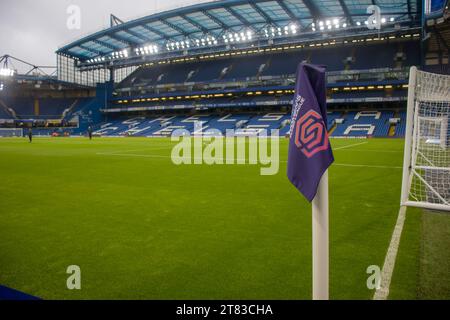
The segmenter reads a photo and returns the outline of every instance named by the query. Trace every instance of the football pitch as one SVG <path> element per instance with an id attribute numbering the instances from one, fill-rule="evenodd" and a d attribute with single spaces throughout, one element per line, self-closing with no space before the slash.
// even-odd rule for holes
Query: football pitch
<path id="1" fill-rule="evenodd" d="M 101 138 L 90 141 L 84 138 L 37 138 L 30 144 L 24 139 L 0 139 L 0 284 L 46 299 L 311 299 L 312 266 L 311 261 L 311 208 L 286 178 L 287 140 L 281 139 L 279 174 L 272 176 L 260 176 L 260 165 L 174 165 L 170 158 L 173 143 L 168 139 Z M 382 267 L 398 215 L 401 184 L 404 140 L 398 139 L 336 140 L 332 141 L 336 161 L 330 170 L 330 291 L 332 299 L 372 299 L 374 291 L 367 288 L 367 267 L 374 265 Z M 408 210 L 407 219 L 391 288 L 392 296 L 397 299 L 434 297 L 449 298 L 449 215 L 435 215 L 425 219 L 422 210 Z M 66 288 L 67 268 L 70 264 L 80 266 L 82 289 L 70 291 Z M 424 227 L 439 231 L 423 235 Z M 441 282 L 437 288 L 433 276 Z M 446 251 L 437 255 L 435 250 Z"/>

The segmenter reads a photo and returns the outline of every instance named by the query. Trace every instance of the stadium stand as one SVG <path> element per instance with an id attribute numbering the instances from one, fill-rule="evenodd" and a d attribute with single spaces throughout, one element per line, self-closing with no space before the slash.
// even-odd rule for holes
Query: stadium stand
<path id="1" fill-rule="evenodd" d="M 289 133 L 290 125 L 290 113 L 276 112 L 271 112 L 263 114 L 256 114 L 252 113 L 244 114 L 203 114 L 195 116 L 187 116 L 167 115 L 150 117 L 122 118 L 100 124 L 94 134 L 105 136 L 169 136 L 176 130 L 187 130 L 192 136 L 195 132 L 194 121 L 202 123 L 203 132 L 212 129 L 219 130 L 224 136 L 227 130 L 235 130 L 238 135 L 251 134 L 261 134 L 260 130 L 266 130 L 269 134 L 271 130 L 279 129 L 279 135 L 284 136 Z M 328 113 L 328 129 L 334 129 L 331 136 L 338 137 L 389 137 L 390 120 L 395 118 L 395 111 L 384 110 L 386 111 L 353 111 L 346 113 L 337 111 Z M 406 114 L 402 113 L 400 123 L 396 132 L 396 136 L 403 136 L 406 123 Z M 336 124 L 336 119 L 344 119 L 342 123 Z"/>
<path id="2" fill-rule="evenodd" d="M 388 136 L 390 125 L 389 121 L 393 116 L 393 112 L 383 111 L 384 112 L 372 111 L 366 111 L 354 112 L 355 111 L 345 114 L 344 123 L 338 125 L 335 131 L 333 132 L 333 136 L 353 137 L 354 136 L 365 136 L 384 137 Z"/>
<path id="3" fill-rule="evenodd" d="M 406 132 L 406 121 L 407 115 L 405 111 L 403 111 L 399 113 L 400 122 L 397 124 L 395 132 L 395 136 L 398 137 L 404 137 Z"/>
<path id="4" fill-rule="evenodd" d="M 296 68 L 300 61 L 327 66 L 328 129 L 333 137 L 401 137 L 405 134 L 407 87 L 410 66 L 417 66 L 429 71 L 448 72 L 448 53 L 441 52 L 445 46 L 442 39 L 447 37 L 448 21 L 435 26 L 441 35 L 431 33 L 428 47 L 421 46 L 421 23 L 418 6 L 411 6 L 411 0 L 399 0 L 395 13 L 385 17 L 379 29 L 364 27 L 365 19 L 358 8 L 367 5 L 359 0 L 344 10 L 342 2 L 329 9 L 327 2 L 312 0 L 313 4 L 331 16 L 338 16 L 337 22 L 323 20 L 329 16 L 314 17 L 308 8 L 301 8 L 291 1 L 283 0 L 268 1 L 256 0 L 251 3 L 262 11 L 250 13 L 242 7 L 250 5 L 245 1 L 233 0 L 190 6 L 125 22 L 120 25 L 122 41 L 116 42 L 117 25 L 90 35 L 60 48 L 57 52 L 59 70 L 56 79 L 50 79 L 48 86 L 74 85 L 53 99 L 34 87 L 30 96 L 0 94 L 0 103 L 7 106 L 0 115 L 8 118 L 61 120 L 61 124 L 72 123 L 63 129 L 73 135 L 84 134 L 89 126 L 94 127 L 96 135 L 106 136 L 165 136 L 178 129 L 194 132 L 194 119 L 200 120 L 206 129 L 214 128 L 223 133 L 228 129 L 238 129 L 243 133 L 254 133 L 261 129 L 278 129 L 283 137 L 290 131 L 289 116 L 292 103 Z M 183 28 L 168 25 L 160 30 L 158 36 L 148 31 L 149 25 L 169 20 L 184 21 Z M 379 2 L 382 12 L 392 12 L 392 5 L 386 2 Z M 216 17 L 215 10 L 229 12 L 226 16 Z M 298 25 L 296 31 L 287 19 L 293 19 Z M 45 122 L 38 122 L 35 126 L 41 127 Z M 194 18 L 196 14 L 202 15 L 203 19 Z M 429 50 L 421 56 L 421 49 Z M 190 15 L 191 23 L 184 18 Z M 264 14 L 265 11 L 279 14 Z M 255 19 L 259 23 L 249 23 Z"/>
<path id="5" fill-rule="evenodd" d="M 62 117 L 65 110 L 71 109 L 78 101 L 75 99 L 64 99 L 44 98 L 40 99 L 16 97 L 3 97 L 0 101 L 0 103 L 13 110 L 18 118 L 29 119 L 27 118 L 40 119 L 58 119 Z"/>
<path id="6" fill-rule="evenodd" d="M 5 120 L 9 119 L 13 119 L 13 118 L 12 114 L 8 111 L 6 107 L 3 107 L 0 103 L 0 119 Z"/>
<path id="7" fill-rule="evenodd" d="M 340 71 L 345 69 L 345 62 L 347 58 L 352 58 L 352 63 L 348 65 L 347 70 L 362 70 L 382 68 L 395 68 L 395 56 L 400 50 L 401 45 L 395 43 L 391 44 L 382 43 L 365 46 L 345 46 L 333 48 L 323 48 L 314 51 L 310 50 L 287 53 L 279 53 L 250 57 L 230 58 L 218 59 L 193 63 L 176 63 L 171 65 L 144 67 L 138 69 L 118 85 L 118 88 L 127 88 L 135 86 L 150 86 L 190 82 L 234 81 L 261 76 L 279 76 L 294 75 L 297 64 L 303 61 L 308 61 L 312 63 L 327 66 L 327 71 Z M 405 49 L 408 49 L 408 58 L 400 67 L 416 65 L 419 61 L 419 55 L 416 49 L 418 42 L 413 41 L 405 43 Z M 376 56 L 371 54 L 377 52 Z"/>

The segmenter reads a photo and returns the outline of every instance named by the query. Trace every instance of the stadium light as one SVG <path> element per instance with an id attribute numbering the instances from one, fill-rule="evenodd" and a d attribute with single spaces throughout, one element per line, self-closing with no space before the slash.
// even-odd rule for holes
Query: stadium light
<path id="1" fill-rule="evenodd" d="M 191 47 L 191 43 L 190 40 L 181 40 L 183 41 L 168 42 L 166 45 L 166 47 L 167 51 L 180 50 L 180 49 L 183 50 L 188 49 Z M 159 52 L 159 50 L 157 46 L 154 46 L 153 52 L 150 52 L 154 54 L 155 54 Z M 197 44 L 197 46 L 200 46 L 200 40 L 197 39 L 193 42 Z"/>
<path id="2" fill-rule="evenodd" d="M 127 49 L 124 49 L 124 50 L 113 52 L 111 53 L 109 58 L 112 59 L 118 59 L 127 58 L 129 57 L 129 53 Z M 101 62 L 98 60 L 94 59 L 94 62 Z"/>
<path id="3" fill-rule="evenodd" d="M 311 24 L 311 28 L 314 32 L 318 29 L 322 31 L 326 30 L 324 29 L 331 30 L 336 29 L 347 28 L 348 24 L 344 21 L 346 20 L 345 17 L 338 17 L 336 18 L 332 18 L 325 20 L 318 20 L 314 22 Z M 359 26 L 360 22 L 355 23 Z"/>
<path id="4" fill-rule="evenodd" d="M 286 25 L 283 27 L 275 27 L 265 28 L 264 31 L 264 36 L 267 38 L 281 37 L 284 36 L 293 35 L 297 34 L 299 27 L 294 23 L 290 23 L 292 24 Z M 247 35 L 248 40 L 251 40 L 252 38 L 251 36 Z"/>
<path id="5" fill-rule="evenodd" d="M 15 72 L 14 70 L 7 68 L 1 68 L 0 71 L 0 76 L 9 77 L 10 77 L 14 76 Z"/>
<path id="6" fill-rule="evenodd" d="M 237 32 L 233 33 L 229 33 L 223 36 L 225 44 L 226 43 L 242 42 L 251 41 L 253 38 L 253 31 L 251 30 L 243 30 L 238 33 Z M 213 37 L 213 42 L 214 44 L 218 44 L 218 40 Z M 266 28 L 265 31 L 266 37 L 269 37 L 268 31 Z"/>
<path id="7" fill-rule="evenodd" d="M 394 16 L 393 18 L 392 16 L 390 19 L 390 22 L 394 22 L 395 20 Z"/>

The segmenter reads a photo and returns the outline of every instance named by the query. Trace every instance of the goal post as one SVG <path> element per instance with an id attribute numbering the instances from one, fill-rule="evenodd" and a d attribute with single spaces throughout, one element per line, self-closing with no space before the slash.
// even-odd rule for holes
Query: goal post
<path id="1" fill-rule="evenodd" d="M 23 137 L 23 129 L 21 128 L 0 128 L 0 138 L 2 137 L 6 138 L 7 137 Z"/>
<path id="2" fill-rule="evenodd" d="M 449 125 L 450 119 L 450 76 L 419 71 L 416 67 L 412 67 L 410 74 L 407 110 L 407 126 L 406 131 L 401 202 L 401 206 L 409 206 L 437 210 L 450 211 L 450 129 Z"/>

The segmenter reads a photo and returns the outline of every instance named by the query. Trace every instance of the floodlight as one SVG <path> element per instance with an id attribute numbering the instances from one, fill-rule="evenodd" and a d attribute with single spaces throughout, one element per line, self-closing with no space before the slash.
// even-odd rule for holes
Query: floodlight
<path id="1" fill-rule="evenodd" d="M 291 30 L 292 34 L 296 34 L 297 32 L 297 25 L 293 24 L 291 26 Z"/>

